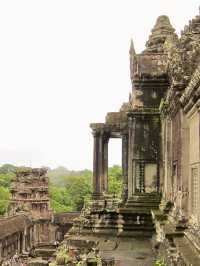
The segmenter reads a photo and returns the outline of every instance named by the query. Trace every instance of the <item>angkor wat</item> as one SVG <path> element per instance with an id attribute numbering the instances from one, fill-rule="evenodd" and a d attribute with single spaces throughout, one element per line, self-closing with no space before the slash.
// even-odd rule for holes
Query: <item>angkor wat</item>
<path id="1" fill-rule="evenodd" d="M 161 265 L 200 265 L 200 225 L 199 221 L 200 213 L 200 113 L 200 14 L 191 20 L 178 37 L 167 16 L 159 16 L 146 44 L 146 48 L 140 55 L 135 52 L 133 41 L 130 47 L 130 74 L 132 85 L 132 92 L 127 103 L 122 104 L 119 112 L 108 113 L 104 123 L 91 123 L 94 140 L 93 193 L 91 202 L 84 207 L 80 215 L 76 214 L 72 217 L 66 213 L 66 220 L 60 216 L 53 215 L 49 205 L 48 190 L 48 182 L 44 170 L 37 169 L 19 174 L 11 187 L 12 197 L 10 201 L 10 216 L 0 220 L 0 261 L 17 252 L 26 256 L 28 265 L 101 265 L 154 265 L 160 261 Z M 122 195 L 120 199 L 108 194 L 108 146 L 110 138 L 120 138 L 122 142 L 122 161 L 123 183 Z M 55 253 L 55 241 L 61 241 Z M 33 246 L 36 253 L 35 258 L 29 259 L 33 252 Z M 23 211 L 21 207 L 23 202 Z"/>

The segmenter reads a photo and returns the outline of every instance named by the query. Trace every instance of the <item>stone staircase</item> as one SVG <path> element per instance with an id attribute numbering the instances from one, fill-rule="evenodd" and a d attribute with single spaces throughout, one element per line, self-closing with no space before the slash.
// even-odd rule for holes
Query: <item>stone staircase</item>
<path id="1" fill-rule="evenodd" d="M 158 209 L 160 202 L 160 196 L 157 194 L 138 194 L 128 199 L 128 201 L 117 208 L 113 210 L 101 209 L 100 210 L 96 209 L 92 211 L 90 215 L 87 223 L 85 223 L 81 230 L 81 234 L 109 235 L 126 237 L 143 236 L 151 237 L 155 230 L 151 212 L 152 209 Z"/>
<path id="2" fill-rule="evenodd" d="M 147 194 L 147 193 L 145 194 L 138 194 L 134 195 L 130 198 L 129 198 L 125 204 L 125 209 L 127 209 L 127 211 L 130 211 L 130 209 L 133 209 L 134 213 L 136 211 L 146 211 L 144 212 L 150 211 L 153 209 L 158 209 L 161 199 L 160 195 L 155 193 Z"/>
<path id="3" fill-rule="evenodd" d="M 123 206 L 118 209 L 119 214 L 123 217 L 122 227 L 122 231 L 119 236 L 150 236 L 150 238 L 155 231 L 154 224 L 152 220 L 152 217 L 151 210 L 160 208 L 159 207 L 160 201 L 160 195 L 156 194 L 137 194 L 132 196 L 132 197 L 128 199 L 124 206 Z"/>
<path id="4" fill-rule="evenodd" d="M 56 250 L 56 246 L 52 244 L 39 244 L 41 245 L 37 245 L 34 251 L 36 257 L 40 257 L 44 259 L 49 259 L 51 256 L 52 258 Z"/>

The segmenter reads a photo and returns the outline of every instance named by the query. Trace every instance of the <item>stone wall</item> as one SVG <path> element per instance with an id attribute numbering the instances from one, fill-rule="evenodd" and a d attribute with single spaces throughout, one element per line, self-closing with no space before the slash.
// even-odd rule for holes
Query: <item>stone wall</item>
<path id="1" fill-rule="evenodd" d="M 23 214 L 19 214 L 19 215 L 12 216 L 7 218 L 4 218 L 0 219 L 0 262 L 4 261 L 3 260 L 13 256 L 16 252 L 19 254 L 23 252 L 29 252 L 32 247 L 34 244 L 34 238 L 33 225 L 31 221 L 27 216 Z"/>

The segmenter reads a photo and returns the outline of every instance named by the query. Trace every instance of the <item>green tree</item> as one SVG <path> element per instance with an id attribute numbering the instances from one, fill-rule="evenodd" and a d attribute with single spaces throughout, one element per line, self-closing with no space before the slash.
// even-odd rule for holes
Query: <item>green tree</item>
<path id="1" fill-rule="evenodd" d="M 71 200 L 69 196 L 69 195 L 64 187 L 58 187 L 54 185 L 50 185 L 50 189 L 49 189 L 51 201 L 51 205 L 54 211 L 57 212 L 61 212 L 72 211 L 72 205 Z"/>
<path id="2" fill-rule="evenodd" d="M 9 190 L 10 189 L 1 186 L 0 189 L 0 215 L 4 215 L 7 209 L 9 202 L 10 195 Z"/>
<path id="3" fill-rule="evenodd" d="M 115 166 L 109 168 L 108 171 L 108 192 L 116 196 L 116 197 L 120 197 L 122 192 L 122 170 L 120 166 L 116 165 L 113 165 Z"/>
<path id="4" fill-rule="evenodd" d="M 18 167 L 15 166 L 11 164 L 5 164 L 1 166 L 0 169 L 0 173 L 5 173 L 3 174 L 10 173 L 14 173 L 17 169 Z"/>
<path id="5" fill-rule="evenodd" d="M 2 186 L 8 188 L 10 185 L 11 180 L 15 175 L 15 174 L 11 172 L 9 173 L 0 173 L 0 186 Z"/>
<path id="6" fill-rule="evenodd" d="M 77 211 L 81 210 L 85 202 L 87 202 L 91 197 L 92 185 L 91 187 L 92 173 L 90 170 L 76 171 L 70 171 L 63 167 L 59 167 L 51 171 L 50 172 L 52 184 L 51 183 L 50 194 L 52 201 L 52 206 L 54 211 L 58 212 L 70 210 Z M 108 173 L 108 183 L 109 190 L 108 192 L 120 198 L 122 191 L 122 171 L 121 166 L 115 165 L 109 168 Z"/>
<path id="7" fill-rule="evenodd" d="M 70 178 L 71 180 L 71 184 L 67 187 L 66 187 L 69 193 L 71 198 L 73 199 L 72 203 L 74 211 L 75 210 L 76 210 L 80 211 L 82 208 L 84 204 L 84 202 L 90 199 L 91 193 L 91 183 L 90 178 L 79 176 Z"/>
<path id="8" fill-rule="evenodd" d="M 63 167 L 59 167 L 49 171 L 48 177 L 50 175 L 51 184 L 50 195 L 52 199 L 52 207 L 56 212 L 65 211 L 66 206 L 69 209 L 74 211 L 81 210 L 83 206 L 85 201 L 89 199 L 91 195 L 91 186 L 92 172 L 86 169 L 82 171 L 70 171 Z"/>

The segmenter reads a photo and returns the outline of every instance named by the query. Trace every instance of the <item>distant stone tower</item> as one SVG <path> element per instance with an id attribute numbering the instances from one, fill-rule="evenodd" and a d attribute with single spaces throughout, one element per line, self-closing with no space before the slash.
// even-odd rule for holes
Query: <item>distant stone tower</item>
<path id="1" fill-rule="evenodd" d="M 21 211 L 25 212 L 31 218 L 35 225 L 34 230 L 35 242 L 49 242 L 50 232 L 49 234 L 51 219 L 52 221 L 52 211 L 50 207 L 50 200 L 48 190 L 48 177 L 46 176 L 47 170 L 44 168 L 37 168 L 33 169 L 29 168 L 30 169 L 24 169 L 16 172 L 16 177 L 12 180 L 10 189 L 11 195 L 10 205 L 9 212 L 10 214 L 14 215 Z"/>

